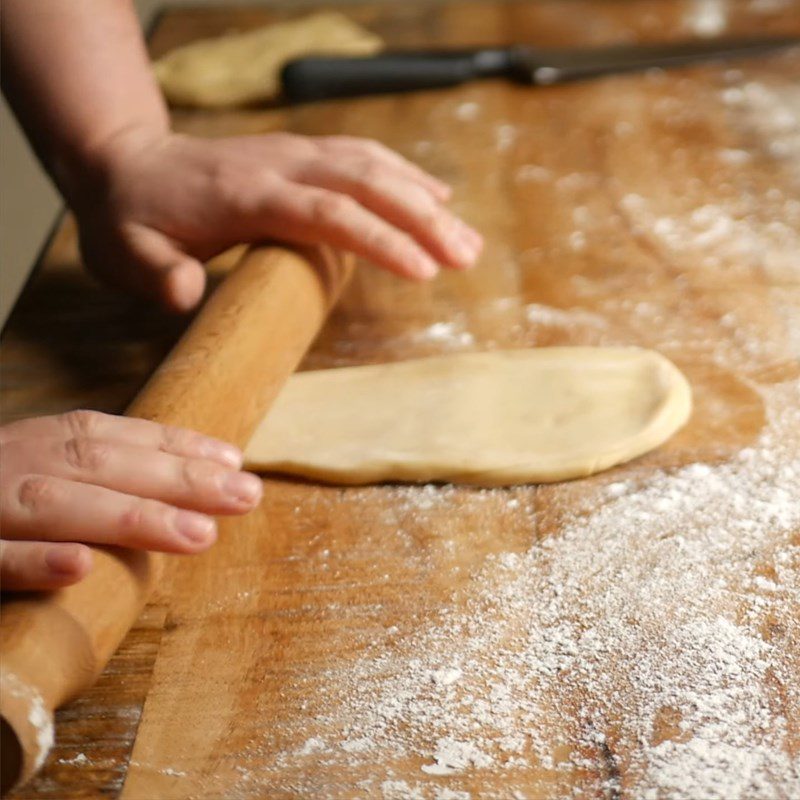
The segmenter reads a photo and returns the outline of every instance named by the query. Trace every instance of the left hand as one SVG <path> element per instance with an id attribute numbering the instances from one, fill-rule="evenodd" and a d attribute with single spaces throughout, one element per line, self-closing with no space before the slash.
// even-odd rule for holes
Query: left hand
<path id="1" fill-rule="evenodd" d="M 440 265 L 461 270 L 472 265 L 481 251 L 482 237 L 445 208 L 449 187 L 385 147 L 371 140 L 339 136 L 313 138 L 283 133 L 223 139 L 202 139 L 169 133 L 150 135 L 133 132 L 118 135 L 105 144 L 99 159 L 101 181 L 72 199 L 77 216 L 84 259 L 92 272 L 112 283 L 153 297 L 169 308 L 183 312 L 198 304 L 204 290 L 205 274 L 201 263 L 237 243 L 271 238 L 296 243 L 328 244 L 355 253 L 398 275 L 417 280 L 432 278 Z"/>
<path id="2" fill-rule="evenodd" d="M 108 415 L 90 411 L 75 411 L 64 415 L 26 419 L 0 427 L 0 531 L 0 584 L 4 590 L 51 590 L 75 583 L 87 575 L 92 565 L 91 551 L 85 544 L 108 545 L 189 554 L 206 551 L 216 540 L 217 528 L 213 515 L 239 515 L 252 510 L 260 500 L 263 486 L 257 477 L 241 471 L 242 453 L 232 445 L 190 430 L 168 427 L 146 420 Z"/>

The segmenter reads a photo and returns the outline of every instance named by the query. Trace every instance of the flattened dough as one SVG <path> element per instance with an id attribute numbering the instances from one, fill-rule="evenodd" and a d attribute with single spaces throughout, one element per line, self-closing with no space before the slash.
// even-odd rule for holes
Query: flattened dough
<path id="1" fill-rule="evenodd" d="M 332 483 L 357 484 L 384 481 L 442 481 L 490 486 L 553 481 L 586 476 L 631 459 L 659 446 L 686 422 L 691 410 L 691 390 L 681 371 L 657 352 L 635 348 L 556 347 L 449 355 L 388 364 L 298 373 L 292 377 L 252 438 L 244 458 L 251 469 L 285 472 Z"/>
<path id="2" fill-rule="evenodd" d="M 154 64 L 155 74 L 167 99 L 171 104 L 211 108 L 222 108 L 256 104 L 277 98 L 280 91 L 280 70 L 289 59 L 311 54 L 369 55 L 382 48 L 382 40 L 337 12 L 322 12 L 298 19 L 263 27 L 252 31 L 197 41 L 171 51 Z"/>

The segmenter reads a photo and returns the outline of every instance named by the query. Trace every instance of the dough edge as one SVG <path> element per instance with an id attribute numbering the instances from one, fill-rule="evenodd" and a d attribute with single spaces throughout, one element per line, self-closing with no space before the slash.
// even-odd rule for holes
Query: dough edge
<path id="1" fill-rule="evenodd" d="M 427 483 L 449 483 L 491 488 L 516 485 L 552 483 L 586 477 L 642 456 L 663 444 L 688 421 L 692 410 L 692 392 L 686 377 L 670 360 L 656 351 L 644 347 L 601 347 L 605 351 L 640 353 L 654 360 L 668 386 L 660 405 L 647 426 L 589 461 L 585 455 L 577 455 L 570 460 L 550 467 L 538 456 L 536 464 L 521 462 L 505 467 L 492 467 L 490 471 L 465 468 L 456 470 L 451 463 L 431 463 L 422 475 L 418 463 L 412 467 L 391 458 L 375 459 L 358 469 L 350 465 L 339 468 L 328 465 L 318 466 L 301 461 L 285 459 L 264 464 L 246 454 L 245 467 L 266 474 L 283 474 L 332 485 L 351 486 L 384 483 L 422 484 Z M 588 347 L 552 347 L 545 350 L 588 350 Z"/>

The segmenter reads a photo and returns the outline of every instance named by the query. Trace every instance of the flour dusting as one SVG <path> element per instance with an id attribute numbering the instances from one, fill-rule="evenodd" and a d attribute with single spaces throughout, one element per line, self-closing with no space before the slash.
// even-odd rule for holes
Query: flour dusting
<path id="1" fill-rule="evenodd" d="M 696 464 L 655 476 L 638 485 L 618 482 L 607 486 L 594 513 L 575 512 L 556 537 L 539 539 L 527 552 L 494 555 L 476 577 L 477 590 L 463 611 L 443 609 L 439 620 L 396 651 L 375 650 L 362 659 L 351 676 L 328 675 L 342 704 L 330 721 L 358 718 L 358 740 L 369 742 L 375 763 L 419 754 L 422 774 L 437 776 L 524 766 L 572 774 L 590 764 L 628 760 L 628 771 L 640 778 L 633 797 L 710 798 L 792 797 L 800 793 L 800 759 L 790 756 L 791 718 L 800 719 L 800 695 L 791 664 L 799 657 L 800 613 L 788 630 L 770 630 L 772 609 L 791 602 L 800 610 L 800 545 L 792 535 L 800 525 L 800 446 L 785 433 L 800 430 L 800 390 L 795 383 L 765 392 L 773 426 L 757 444 L 723 465 Z M 641 742 L 640 752 L 617 752 L 617 743 Z M 430 680 L 445 673 L 457 661 L 458 680 Z M 347 738 L 326 757 L 337 764 Z"/>
<path id="2" fill-rule="evenodd" d="M 14 673 L 4 671 L 2 677 L 2 692 L 24 701 L 28 710 L 28 721 L 35 731 L 37 751 L 35 755 L 34 770 L 38 770 L 44 762 L 54 742 L 54 728 L 52 715 L 45 705 L 42 696 L 35 687 L 25 683 Z"/>

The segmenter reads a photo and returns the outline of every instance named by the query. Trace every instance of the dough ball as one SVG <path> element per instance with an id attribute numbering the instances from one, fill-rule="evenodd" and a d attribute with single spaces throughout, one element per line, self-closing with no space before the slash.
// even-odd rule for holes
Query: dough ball
<path id="1" fill-rule="evenodd" d="M 347 55 L 370 55 L 381 49 L 382 43 L 379 38 L 337 12 L 322 12 L 298 19 L 267 26 L 250 31 L 197 41 L 171 51 L 154 63 L 154 72 L 169 103 L 176 105 L 215 109 L 252 105 L 276 99 L 280 93 L 280 72 L 284 64 L 291 59 L 312 54 Z"/>

